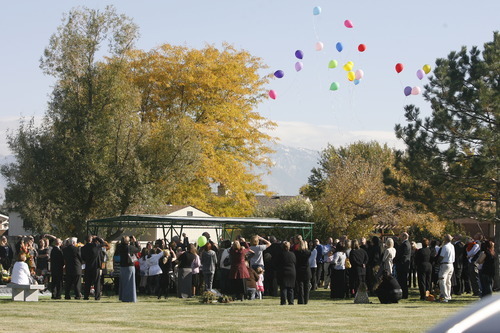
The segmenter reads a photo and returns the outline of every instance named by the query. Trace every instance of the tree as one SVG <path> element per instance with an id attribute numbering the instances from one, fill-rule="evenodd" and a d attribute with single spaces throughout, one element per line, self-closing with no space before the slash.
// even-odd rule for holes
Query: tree
<path id="1" fill-rule="evenodd" d="M 262 131 L 266 129 L 271 129 L 276 125 L 255 111 L 255 106 L 266 96 L 262 86 L 267 82 L 267 77 L 260 77 L 259 71 L 265 68 L 260 59 L 252 56 L 247 51 L 239 51 L 229 45 L 224 45 L 220 50 L 210 44 L 200 50 L 166 44 L 148 52 L 136 51 L 129 53 L 131 80 L 141 91 L 141 104 L 140 115 L 143 120 L 158 124 L 177 123 L 191 134 L 184 139 L 199 148 L 196 160 L 200 163 L 196 171 L 195 177 L 177 188 L 174 195 L 170 196 L 169 202 L 194 205 L 212 214 L 222 216 L 244 216 L 252 213 L 254 204 L 254 195 L 265 191 L 265 186 L 261 184 L 260 177 L 251 171 L 257 166 L 270 166 L 270 161 L 267 156 L 271 151 L 269 144 L 274 139 Z M 218 184 L 225 189 L 226 195 L 217 196 L 212 193 L 212 186 Z"/>
<path id="2" fill-rule="evenodd" d="M 189 148 L 174 135 L 175 125 L 154 125 L 142 121 L 139 115 L 140 105 L 140 93 L 129 80 L 124 54 L 131 49 L 138 35 L 137 28 L 126 16 L 116 14 L 114 8 L 108 6 L 104 12 L 83 8 L 70 11 L 56 33 L 52 36 L 41 60 L 41 68 L 46 74 L 54 76 L 57 80 L 43 124 L 38 128 L 31 122 L 22 123 L 16 134 L 9 136 L 9 145 L 16 158 L 16 162 L 2 167 L 2 174 L 7 178 L 6 201 L 10 208 L 20 212 L 26 225 L 35 232 L 53 232 L 62 236 L 76 235 L 81 237 L 85 230 L 85 221 L 91 218 L 122 214 L 135 205 L 143 205 L 154 200 L 159 186 L 167 186 L 190 175 Z M 99 54 L 108 54 L 108 58 L 98 59 Z M 108 45 L 107 53 L 100 49 L 104 45 Z"/>
<path id="3" fill-rule="evenodd" d="M 348 234 L 351 238 L 365 236 L 374 230 L 374 224 L 389 224 L 396 225 L 402 229 L 412 225 L 437 231 L 430 227 L 438 219 L 433 215 L 420 212 L 410 203 L 386 193 L 383 181 L 383 172 L 394 163 L 394 154 L 392 150 L 375 142 L 366 143 L 360 142 L 344 147 L 336 148 L 329 145 L 322 153 L 318 168 L 313 169 L 308 184 L 301 189 L 302 194 L 306 195 L 313 201 L 316 224 L 315 225 L 316 233 L 332 235 Z M 445 227 L 443 223 L 438 222 L 435 226 Z"/>
<path id="4" fill-rule="evenodd" d="M 389 173 L 386 178 L 394 191 L 414 200 L 418 200 L 437 213 L 451 218 L 470 217 L 485 221 L 490 221 L 496 225 L 495 243 L 497 253 L 500 253 L 500 210 L 499 205 L 500 177 L 499 161 L 500 143 L 499 137 L 500 129 L 500 35 L 495 31 L 492 42 L 485 43 L 483 51 L 476 47 L 472 47 L 469 52 L 465 46 L 458 52 L 452 51 L 446 59 L 437 59 L 434 74 L 425 87 L 424 97 L 430 103 L 432 110 L 431 116 L 422 119 L 419 108 L 409 105 L 405 107 L 405 116 L 408 124 L 395 126 L 396 135 L 406 143 L 406 151 L 398 153 L 397 166 L 412 176 L 404 181 L 396 181 Z"/>

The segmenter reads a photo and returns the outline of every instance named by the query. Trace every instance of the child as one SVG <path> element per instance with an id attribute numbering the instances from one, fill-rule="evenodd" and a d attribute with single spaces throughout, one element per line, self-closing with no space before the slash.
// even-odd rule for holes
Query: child
<path id="1" fill-rule="evenodd" d="M 263 299 L 262 298 L 264 291 L 264 271 L 262 267 L 257 267 L 256 269 L 256 273 L 257 273 L 259 277 L 256 283 L 256 294 L 259 299 Z"/>

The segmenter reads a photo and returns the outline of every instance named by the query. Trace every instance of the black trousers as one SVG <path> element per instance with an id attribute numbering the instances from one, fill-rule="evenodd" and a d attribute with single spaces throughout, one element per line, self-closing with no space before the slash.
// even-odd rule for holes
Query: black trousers
<path id="1" fill-rule="evenodd" d="M 417 271 L 418 277 L 418 283 L 420 295 L 420 300 L 425 300 L 426 295 L 426 291 L 431 291 L 432 283 L 432 266 L 433 265 L 429 264 L 427 266 L 419 267 Z"/>
<path id="2" fill-rule="evenodd" d="M 298 300 L 298 304 L 307 304 L 309 299 L 309 280 L 305 281 L 298 281 L 296 282 L 297 286 L 297 290 L 298 296 L 297 294 Z"/>
<path id="3" fill-rule="evenodd" d="M 98 300 L 100 299 L 101 291 L 101 273 L 99 269 L 86 269 L 84 275 L 84 285 L 83 294 L 85 299 L 88 299 L 90 294 L 91 286 L 94 286 L 94 297 L 97 301 Z"/>
<path id="4" fill-rule="evenodd" d="M 408 262 L 406 263 L 399 264 L 396 266 L 397 280 L 401 287 L 402 291 L 402 298 L 407 300 L 408 296 L 408 276 L 410 263 Z"/>
<path id="5" fill-rule="evenodd" d="M 60 299 L 61 297 L 63 285 L 63 275 L 61 274 L 53 274 L 51 275 L 52 293 L 52 299 Z"/>
<path id="6" fill-rule="evenodd" d="M 71 298 L 70 294 L 72 287 L 74 290 L 76 300 L 81 298 L 81 275 L 72 275 L 66 274 L 65 281 L 65 299 L 69 299 Z"/>
<path id="7" fill-rule="evenodd" d="M 288 305 L 293 305 L 294 303 L 294 288 L 292 287 L 285 287 L 281 286 L 280 288 L 281 304 L 281 305 L 285 305 L 288 300 Z"/>
<path id="8" fill-rule="evenodd" d="M 324 269 L 323 266 L 324 266 L 322 262 L 321 263 L 317 263 L 316 274 L 316 286 L 319 287 L 323 276 L 323 273 L 326 274 L 327 274 L 327 272 L 323 272 Z"/>

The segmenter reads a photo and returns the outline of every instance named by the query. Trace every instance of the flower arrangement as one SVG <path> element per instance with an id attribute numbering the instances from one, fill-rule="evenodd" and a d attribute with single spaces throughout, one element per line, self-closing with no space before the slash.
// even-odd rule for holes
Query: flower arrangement
<path id="1" fill-rule="evenodd" d="M 6 284 L 10 282 L 11 280 L 11 276 L 10 276 L 8 271 L 6 270 L 0 265 L 1 277 L 1 281 L 2 285 L 4 283 Z"/>
<path id="2" fill-rule="evenodd" d="M 206 291 L 202 294 L 201 301 L 203 303 L 216 303 L 218 300 L 218 298 L 216 294 L 212 292 L 208 291 Z"/>

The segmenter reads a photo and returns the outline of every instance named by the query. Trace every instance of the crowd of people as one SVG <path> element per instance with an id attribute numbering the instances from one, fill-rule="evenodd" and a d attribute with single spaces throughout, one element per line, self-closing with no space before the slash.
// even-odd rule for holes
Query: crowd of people
<path id="1" fill-rule="evenodd" d="M 331 299 L 357 298 L 358 292 L 378 296 L 381 303 L 394 303 L 409 297 L 409 287 L 418 285 L 421 301 L 433 297 L 442 302 L 448 302 L 452 296 L 467 293 L 482 297 L 492 293 L 494 270 L 494 244 L 478 233 L 473 239 L 447 235 L 440 241 L 423 239 L 418 242 L 412 241 L 405 231 L 397 237 L 387 237 L 383 240 L 376 236 L 351 240 L 345 235 L 338 239 L 328 238 L 323 245 L 319 239 L 307 241 L 298 235 L 288 240 L 279 241 L 274 237 L 251 236 L 249 243 L 240 235 L 234 240 L 221 240 L 216 244 L 206 231 L 203 235 L 205 244 L 190 243 L 185 234 L 173 238 L 171 242 L 160 239 L 142 246 L 134 236 L 125 236 L 113 246 L 97 236 L 88 236 L 83 245 L 76 238 L 60 239 L 51 235 L 42 235 L 36 244 L 33 236 L 19 237 L 12 247 L 4 235 L 0 240 L 0 263 L 4 269 L 10 270 L 13 283 L 23 284 L 42 283 L 51 291 L 53 299 L 70 299 L 89 299 L 92 295 L 98 301 L 102 295 L 103 273 L 108 260 L 113 262 L 113 283 L 120 300 L 126 302 L 136 302 L 138 294 L 154 295 L 160 299 L 171 294 L 181 298 L 190 298 L 208 291 L 231 295 L 238 300 L 262 298 L 268 296 L 280 296 L 280 304 L 308 304 L 310 292 L 320 288 L 329 289 Z"/>

